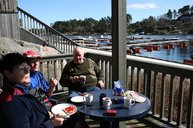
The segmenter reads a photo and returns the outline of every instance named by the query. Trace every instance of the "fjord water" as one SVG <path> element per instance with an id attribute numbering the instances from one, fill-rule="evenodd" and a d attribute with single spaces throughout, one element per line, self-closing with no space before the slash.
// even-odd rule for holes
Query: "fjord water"
<path id="1" fill-rule="evenodd" d="M 140 56 L 152 58 L 165 60 L 170 61 L 181 63 L 183 63 L 184 59 L 191 59 L 190 56 L 193 52 L 193 46 L 191 45 L 186 46 L 182 48 L 176 46 L 172 49 L 164 49 L 161 44 L 160 51 L 156 51 L 154 50 L 151 52 L 147 52 L 147 51 L 142 49 L 141 52 L 141 53 L 135 55 Z M 193 35 L 131 35 L 138 38 L 139 38 L 143 37 L 144 39 L 148 38 L 153 39 L 162 39 L 166 38 L 164 39 L 176 38 L 185 39 L 183 40 L 193 39 Z"/>
<path id="2" fill-rule="evenodd" d="M 176 46 L 172 49 L 164 49 L 161 45 L 161 47 L 160 51 L 155 51 L 155 50 L 151 52 L 147 52 L 146 50 L 141 50 L 143 51 L 139 54 L 135 54 L 138 56 L 142 56 L 145 57 L 158 59 L 170 61 L 181 63 L 183 63 L 184 59 L 191 59 L 190 56 L 192 52 L 193 54 L 193 46 L 191 45 L 189 46 L 188 46 L 181 48 Z"/>

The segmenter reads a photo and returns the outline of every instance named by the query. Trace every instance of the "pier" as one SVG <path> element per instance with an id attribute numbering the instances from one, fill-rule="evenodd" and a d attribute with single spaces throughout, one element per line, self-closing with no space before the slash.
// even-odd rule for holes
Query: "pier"
<path id="1" fill-rule="evenodd" d="M 139 47 L 146 46 L 150 45 L 150 46 L 154 45 L 167 44 L 171 44 L 175 45 L 173 44 L 185 43 L 189 43 L 189 41 L 187 40 L 165 40 L 167 41 L 163 40 L 159 40 L 161 41 L 152 41 L 143 43 L 139 42 L 141 43 L 138 42 L 134 43 L 130 43 L 128 44 L 127 42 L 127 49 L 132 46 L 133 47 Z M 89 47 L 91 48 L 100 50 L 104 50 L 111 51 L 112 50 L 112 46 L 110 45 L 106 46 L 96 47 Z"/>
<path id="2" fill-rule="evenodd" d="M 163 41 L 165 40 L 161 40 L 159 41 L 154 41 L 142 43 L 134 43 L 130 44 L 132 43 L 127 44 L 127 46 L 135 46 L 148 45 L 162 44 L 178 43 L 182 43 L 180 42 L 187 43 L 190 41 L 186 40 L 171 40 Z"/>

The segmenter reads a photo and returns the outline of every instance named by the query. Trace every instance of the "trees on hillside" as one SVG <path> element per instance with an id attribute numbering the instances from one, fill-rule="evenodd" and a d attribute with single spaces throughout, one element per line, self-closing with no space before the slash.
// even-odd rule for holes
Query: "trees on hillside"
<path id="1" fill-rule="evenodd" d="M 154 34 L 167 34 L 181 32 L 189 34 L 193 34 L 193 28 L 192 21 L 186 20 L 189 17 L 193 17 L 193 6 L 187 5 L 179 9 L 177 10 L 179 11 L 169 9 L 166 13 L 162 15 L 157 18 L 151 16 L 146 19 L 143 19 L 142 21 L 131 24 L 132 18 L 133 17 L 129 14 L 126 15 L 128 33 L 138 33 L 142 32 Z M 104 17 L 99 20 L 96 20 L 92 18 L 86 18 L 83 20 L 77 20 L 75 19 L 67 21 L 58 21 L 53 24 L 52 27 L 62 33 L 68 34 L 66 33 L 75 34 L 87 34 L 102 33 L 100 34 L 107 33 L 111 33 L 111 17 L 107 16 L 109 17 Z M 184 21 L 181 20 L 181 16 L 183 19 L 183 16 L 187 16 L 182 20 Z"/>
<path id="2" fill-rule="evenodd" d="M 185 15 L 190 14 L 191 10 L 190 9 L 190 5 L 185 5 L 187 6 L 184 6 L 178 10 L 178 13 L 181 15 Z"/>

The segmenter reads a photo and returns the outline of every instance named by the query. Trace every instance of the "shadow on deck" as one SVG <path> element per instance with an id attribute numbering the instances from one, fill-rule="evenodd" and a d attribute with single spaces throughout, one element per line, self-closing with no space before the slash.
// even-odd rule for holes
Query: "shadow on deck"
<path id="1" fill-rule="evenodd" d="M 140 119 L 134 120 L 130 120 L 126 121 L 126 128 L 173 128 L 169 126 L 156 120 L 151 118 L 151 117 L 146 116 L 146 117 Z M 55 95 L 52 96 L 52 98 L 56 99 L 60 102 L 58 103 L 65 103 L 67 98 L 67 94 L 69 93 L 65 92 L 67 93 L 62 93 Z M 99 122 L 95 120 L 89 119 L 89 116 L 86 120 L 86 121 L 90 127 L 91 128 L 99 128 Z M 76 124 L 76 128 L 83 128 L 78 124 Z"/>

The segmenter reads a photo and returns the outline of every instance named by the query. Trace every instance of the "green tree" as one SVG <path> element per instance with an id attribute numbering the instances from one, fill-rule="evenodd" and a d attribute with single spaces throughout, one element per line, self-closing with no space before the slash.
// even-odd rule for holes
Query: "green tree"
<path id="1" fill-rule="evenodd" d="M 173 19 L 172 18 L 173 13 L 172 12 L 170 8 L 166 14 L 169 19 Z"/>
<path id="2" fill-rule="evenodd" d="M 93 33 L 94 31 L 94 25 L 96 24 L 96 20 L 95 20 L 92 18 L 87 18 L 83 20 L 83 23 L 82 23 L 85 29 L 85 33 Z"/>
<path id="3" fill-rule="evenodd" d="M 190 11 L 191 14 L 193 14 L 193 6 L 191 6 Z"/>
<path id="4" fill-rule="evenodd" d="M 132 20 L 132 16 L 130 14 L 126 14 L 127 24 L 129 25 Z"/>
<path id="5" fill-rule="evenodd" d="M 190 5 L 185 5 L 187 6 L 184 6 L 178 10 L 178 13 L 182 15 L 186 15 L 189 14 L 190 10 Z"/>
<path id="6" fill-rule="evenodd" d="M 178 14 L 176 10 L 174 8 L 173 13 L 173 19 L 176 19 L 178 16 Z"/>
<path id="7" fill-rule="evenodd" d="M 65 26 L 63 21 L 56 21 L 52 26 L 53 28 L 62 33 L 64 29 Z"/>

